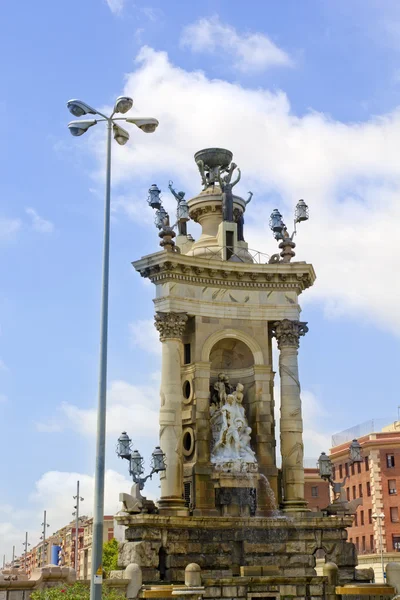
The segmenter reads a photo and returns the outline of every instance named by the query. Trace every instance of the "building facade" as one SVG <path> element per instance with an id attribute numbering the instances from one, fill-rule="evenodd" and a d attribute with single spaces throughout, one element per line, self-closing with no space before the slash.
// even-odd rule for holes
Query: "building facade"
<path id="1" fill-rule="evenodd" d="M 46 538 L 45 550 L 42 542 L 30 549 L 26 556 L 26 570 L 29 577 L 35 569 L 50 564 L 55 564 L 62 566 L 75 567 L 75 553 L 76 523 L 73 521 Z M 80 520 L 80 525 L 78 529 L 78 551 L 77 574 L 77 579 L 86 579 L 90 578 L 91 570 L 91 549 L 93 529 L 93 518 L 82 517 Z M 114 537 L 114 517 L 109 515 L 104 517 L 104 534 L 103 541 L 106 542 Z M 25 558 L 23 555 L 20 560 L 21 567 L 25 565 Z"/>
<path id="2" fill-rule="evenodd" d="M 304 468 L 305 486 L 305 499 L 308 504 L 308 509 L 314 512 L 318 512 L 326 508 L 330 502 L 330 495 L 329 482 L 323 479 L 319 475 L 319 470 L 316 468 Z"/>
<path id="3" fill-rule="evenodd" d="M 381 551 L 383 555 L 383 563 L 400 559 L 396 553 L 400 551 L 400 520 L 399 516 L 400 506 L 400 422 L 396 421 L 379 432 L 363 435 L 357 439 L 361 445 L 364 459 L 363 463 L 350 464 L 348 456 L 349 440 L 332 448 L 330 454 L 333 466 L 333 476 L 336 481 L 345 481 L 345 488 L 348 501 L 362 497 L 362 505 L 358 507 L 352 525 L 348 530 L 349 541 L 355 543 L 361 565 L 374 567 L 376 581 L 383 581 Z"/>

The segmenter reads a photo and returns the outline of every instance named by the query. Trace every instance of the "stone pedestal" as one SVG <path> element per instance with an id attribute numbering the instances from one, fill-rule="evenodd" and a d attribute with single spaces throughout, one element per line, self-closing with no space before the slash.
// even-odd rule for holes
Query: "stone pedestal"
<path id="1" fill-rule="evenodd" d="M 290 518 L 192 517 L 184 519 L 154 515 L 117 516 L 118 523 L 126 526 L 126 541 L 120 546 L 119 561 L 121 567 L 133 562 L 142 568 L 144 583 L 158 581 L 162 577 L 164 581 L 183 583 L 185 578 L 185 567 L 193 562 L 199 565 L 205 578 L 224 578 L 239 574 L 241 569 L 247 571 L 252 568 L 275 569 L 277 574 L 289 585 L 291 578 L 315 576 L 315 554 L 318 549 L 326 550 L 326 560 L 337 563 L 340 583 L 346 583 L 353 580 L 356 561 L 355 545 L 347 542 L 347 528 L 352 524 L 352 517 L 313 517 L 311 512 L 304 516 L 293 514 Z"/>

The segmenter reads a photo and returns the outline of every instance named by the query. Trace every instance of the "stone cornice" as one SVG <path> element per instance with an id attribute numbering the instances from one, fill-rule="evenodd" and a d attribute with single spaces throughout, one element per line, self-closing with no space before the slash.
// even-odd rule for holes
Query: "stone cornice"
<path id="1" fill-rule="evenodd" d="M 273 290 L 296 290 L 298 294 L 314 284 L 316 276 L 312 265 L 304 262 L 296 262 L 285 264 L 280 263 L 274 264 L 241 263 L 213 260 L 163 251 L 146 256 L 132 263 L 134 267 L 141 275 L 156 284 L 169 281 L 175 281 L 186 282 L 199 285 L 218 286 L 237 288 Z"/>

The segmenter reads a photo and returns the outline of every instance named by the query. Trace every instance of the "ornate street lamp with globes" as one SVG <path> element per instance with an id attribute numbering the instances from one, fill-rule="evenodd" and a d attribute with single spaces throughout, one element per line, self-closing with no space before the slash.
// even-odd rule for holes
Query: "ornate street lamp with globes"
<path id="1" fill-rule="evenodd" d="M 334 507 L 338 510 L 346 511 L 350 506 L 344 493 L 344 488 L 348 475 L 345 476 L 342 482 L 335 482 L 332 477 L 333 473 L 333 466 L 331 460 L 324 451 L 322 452 L 318 460 L 317 466 L 319 470 L 319 474 L 322 479 L 329 481 L 333 491 L 334 497 L 334 501 L 327 509 Z M 361 444 L 355 438 L 351 443 L 348 450 L 349 454 L 349 464 L 360 463 L 363 461 Z"/>
<path id="2" fill-rule="evenodd" d="M 131 440 L 126 432 L 122 432 L 118 440 L 117 451 L 117 455 L 121 458 L 129 461 L 129 472 L 135 484 L 138 484 L 139 490 L 143 490 L 146 481 L 152 478 L 153 474 L 162 472 L 166 470 L 165 456 L 160 447 L 156 447 L 152 454 L 151 469 L 150 473 L 146 476 L 142 477 L 144 470 L 144 460 L 137 449 L 132 452 Z"/>
<path id="3" fill-rule="evenodd" d="M 104 233 L 102 289 L 100 344 L 100 364 L 97 423 L 96 456 L 93 525 L 92 558 L 90 600 L 102 600 L 102 568 L 103 544 L 104 502 L 105 465 L 106 429 L 106 402 L 107 368 L 108 303 L 109 265 L 110 212 L 111 194 L 111 146 L 112 134 L 118 145 L 125 145 L 129 139 L 129 132 L 120 125 L 120 121 L 135 125 L 145 133 L 153 133 L 159 124 L 157 119 L 150 117 L 115 117 L 116 114 L 125 114 L 133 107 L 133 100 L 129 97 L 121 96 L 116 99 L 112 113 L 108 116 L 84 102 L 76 99 L 67 101 L 67 107 L 71 114 L 79 119 L 69 122 L 68 126 L 70 133 L 77 138 L 85 133 L 93 126 L 102 122 L 106 123 L 107 129 L 106 160 L 106 183 Z M 87 115 L 96 115 L 101 118 L 91 119 L 80 119 Z"/>

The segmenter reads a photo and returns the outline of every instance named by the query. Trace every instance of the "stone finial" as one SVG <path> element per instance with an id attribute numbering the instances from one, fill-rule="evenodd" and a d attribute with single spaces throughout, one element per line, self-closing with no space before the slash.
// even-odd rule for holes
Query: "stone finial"
<path id="1" fill-rule="evenodd" d="M 278 343 L 278 347 L 280 350 L 285 347 L 292 347 L 299 348 L 299 338 L 308 332 L 307 322 L 294 321 L 287 319 L 283 319 L 283 320 L 275 322 L 271 324 L 271 332 L 273 337 L 276 337 Z"/>
<path id="2" fill-rule="evenodd" d="M 130 581 L 127 588 L 126 595 L 127 599 L 129 600 L 137 598 L 140 590 L 142 586 L 142 570 L 138 564 L 134 563 L 130 563 L 125 569 L 124 573 L 124 577 Z"/>
<path id="3" fill-rule="evenodd" d="M 162 341 L 169 338 L 181 338 L 184 332 L 188 318 L 187 313 L 175 313 L 157 312 L 155 315 L 155 326 L 160 334 L 160 340 Z"/>
<path id="4" fill-rule="evenodd" d="M 333 562 L 326 562 L 323 566 L 323 575 L 328 578 L 328 583 L 331 585 L 338 585 L 339 577 L 339 570 L 337 565 Z"/>
<path id="5" fill-rule="evenodd" d="M 191 563 L 186 566 L 185 571 L 185 585 L 189 587 L 201 587 L 201 567 L 195 563 Z"/>

